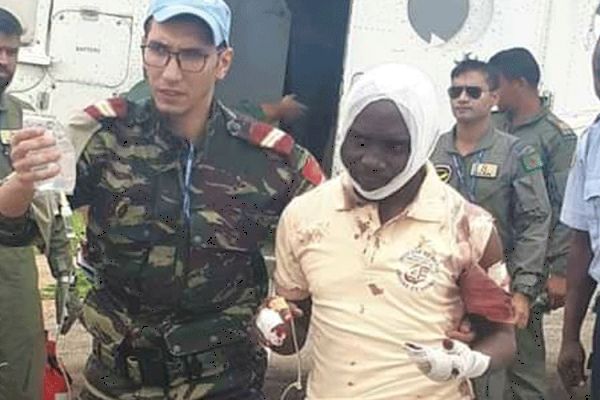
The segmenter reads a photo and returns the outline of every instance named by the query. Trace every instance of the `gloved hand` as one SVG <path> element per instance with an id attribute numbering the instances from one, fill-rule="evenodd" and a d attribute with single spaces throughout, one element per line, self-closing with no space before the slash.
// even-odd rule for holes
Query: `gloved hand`
<path id="1" fill-rule="evenodd" d="M 404 347 L 410 358 L 425 375 L 432 380 L 437 381 L 446 381 L 452 379 L 457 379 L 466 378 L 470 379 L 478 377 L 484 374 L 489 367 L 491 361 L 490 357 L 477 351 L 472 350 L 465 344 L 458 341 L 448 339 L 443 341 L 443 343 L 441 347 L 423 346 L 413 343 L 406 343 Z"/>
<path id="2" fill-rule="evenodd" d="M 57 324 L 60 325 L 60 334 L 66 335 L 71 327 L 81 314 L 82 310 L 82 304 L 78 294 L 75 282 L 70 280 L 68 276 L 62 276 L 57 280 L 57 284 L 55 292 L 55 298 L 56 320 Z"/>

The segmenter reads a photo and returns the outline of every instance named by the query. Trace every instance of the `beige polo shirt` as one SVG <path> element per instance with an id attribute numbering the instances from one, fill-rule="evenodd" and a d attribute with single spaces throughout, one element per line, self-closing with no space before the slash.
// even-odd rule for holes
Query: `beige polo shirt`
<path id="1" fill-rule="evenodd" d="M 432 167 L 428 165 L 428 173 L 416 199 L 402 214 L 381 226 L 376 203 L 360 202 L 344 177 L 338 177 L 295 199 L 284 212 L 277 231 L 275 282 L 279 293 L 289 299 L 297 300 L 311 297 L 313 302 L 311 333 L 314 366 L 310 372 L 307 399 L 360 399 L 365 400 L 404 399 L 432 399 L 459 400 L 471 398 L 468 381 L 432 382 L 409 360 L 402 346 L 407 341 L 425 345 L 440 345 L 446 331 L 455 328 L 467 310 L 500 321 L 508 321 L 512 315 L 509 295 L 492 280 L 478 264 L 492 230 L 492 219 L 487 212 L 469 203 L 450 187 L 440 181 Z"/>

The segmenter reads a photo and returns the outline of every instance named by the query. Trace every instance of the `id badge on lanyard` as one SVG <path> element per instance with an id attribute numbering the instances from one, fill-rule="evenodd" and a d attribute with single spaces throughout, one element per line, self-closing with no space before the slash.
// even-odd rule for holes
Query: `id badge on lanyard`
<path id="1" fill-rule="evenodd" d="M 466 196 L 471 203 L 476 203 L 476 199 L 475 195 L 476 191 L 476 180 L 474 176 L 470 176 L 469 184 L 467 184 L 466 173 L 464 170 L 464 164 L 458 155 L 454 154 L 452 156 L 453 162 L 456 172 L 461 192 L 466 191 Z M 481 163 L 485 154 L 485 150 L 480 150 L 477 155 L 476 162 L 472 165 L 482 164 Z"/>

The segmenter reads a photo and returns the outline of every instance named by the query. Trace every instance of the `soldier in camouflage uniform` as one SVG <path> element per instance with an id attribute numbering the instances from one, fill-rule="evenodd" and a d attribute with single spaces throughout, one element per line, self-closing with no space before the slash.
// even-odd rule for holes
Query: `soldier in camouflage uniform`
<path id="1" fill-rule="evenodd" d="M 54 194 L 39 194 L 34 201 L 31 211 L 19 226 L 7 226 L 3 231 L 0 249 L 0 400 L 41 400 L 45 348 L 42 314 L 33 244 L 37 245 L 46 255 L 53 274 L 59 282 L 65 281 L 69 290 L 68 277 L 74 271 L 69 242 L 60 209 L 60 202 Z M 0 180 L 6 181 L 12 170 L 9 158 L 11 132 L 21 128 L 23 110 L 31 107 L 4 92 L 15 71 L 20 37 L 22 30 L 19 21 L 6 10 L 0 8 L 0 70 L 3 74 L 0 79 Z M 57 316 L 62 322 L 62 308 L 57 308 Z M 66 295 L 57 290 L 57 299 Z M 73 299 L 74 312 L 77 299 Z M 0 217 L 4 223 L 7 217 Z"/>
<path id="2" fill-rule="evenodd" d="M 549 301 L 545 308 L 559 308 L 564 304 L 566 289 L 565 270 L 569 239 L 569 230 L 559 219 L 567 177 L 576 144 L 576 136 L 566 124 L 552 113 L 540 99 L 538 88 L 540 77 L 540 67 L 530 52 L 522 48 L 515 48 L 499 52 L 490 59 L 489 63 L 500 71 L 500 80 L 498 108 L 501 112 L 493 116 L 495 126 L 519 138 L 525 143 L 535 148 L 541 156 L 543 164 L 543 171 L 552 210 L 552 216 L 547 251 L 544 264 L 544 272 L 547 279 L 546 290 Z M 506 399 L 544 399 L 546 391 L 545 372 L 545 347 L 543 337 L 542 323 L 544 307 L 533 310 L 528 330 L 518 330 L 517 335 L 519 350 L 517 359 L 509 371 L 510 386 L 507 390 Z"/>
<path id="3" fill-rule="evenodd" d="M 257 307 L 267 293 L 268 279 L 260 248 L 286 204 L 298 194 L 321 182 L 324 177 L 316 160 L 283 132 L 231 111 L 213 97 L 215 82 L 225 77 L 234 55 L 228 44 L 230 10 L 222 0 L 156 0 L 151 3 L 143 48 L 144 62 L 152 97 L 145 101 L 130 102 L 121 98 L 103 101 L 74 116 L 68 127 L 79 155 L 76 187 L 71 202 L 74 208 L 89 205 L 87 236 L 90 262 L 97 272 L 97 281 L 84 306 L 82 321 L 93 336 L 93 351 L 84 370 L 85 386 L 80 399 L 262 399 L 261 389 L 266 363 L 265 353 L 251 341 L 246 330 Z"/>
<path id="4" fill-rule="evenodd" d="M 551 211 L 542 173 L 542 165 L 538 153 L 530 146 L 525 145 L 518 139 L 494 128 L 491 123 L 491 108 L 497 103 L 498 74 L 483 62 L 467 58 L 456 66 L 451 73 L 452 85 L 448 90 L 454 115 L 457 123 L 453 130 L 443 135 L 437 145 L 432 160 L 440 177 L 460 192 L 464 197 L 481 206 L 493 215 L 504 246 L 504 252 L 510 276 L 517 327 L 524 330 L 529 318 L 530 304 L 542 288 L 545 278 L 543 267 Z M 504 394 L 504 370 L 474 380 L 478 400 L 488 399 L 501 400 Z"/>

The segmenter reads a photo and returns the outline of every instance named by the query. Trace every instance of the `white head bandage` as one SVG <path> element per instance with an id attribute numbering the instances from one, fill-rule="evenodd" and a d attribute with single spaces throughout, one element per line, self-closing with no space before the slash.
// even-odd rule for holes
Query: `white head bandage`
<path id="1" fill-rule="evenodd" d="M 440 134 L 438 123 L 438 102 L 432 82 L 426 75 L 417 69 L 408 65 L 386 64 L 365 72 L 352 86 L 342 102 L 340 118 L 340 124 L 343 140 L 357 117 L 369 104 L 382 100 L 390 100 L 396 105 L 404 119 L 410 134 L 411 144 L 411 151 L 408 162 L 404 170 L 383 187 L 370 191 L 363 190 L 357 182 L 350 176 L 351 181 L 356 191 L 366 199 L 374 201 L 381 200 L 393 194 L 402 188 L 427 162 L 434 149 Z"/>

